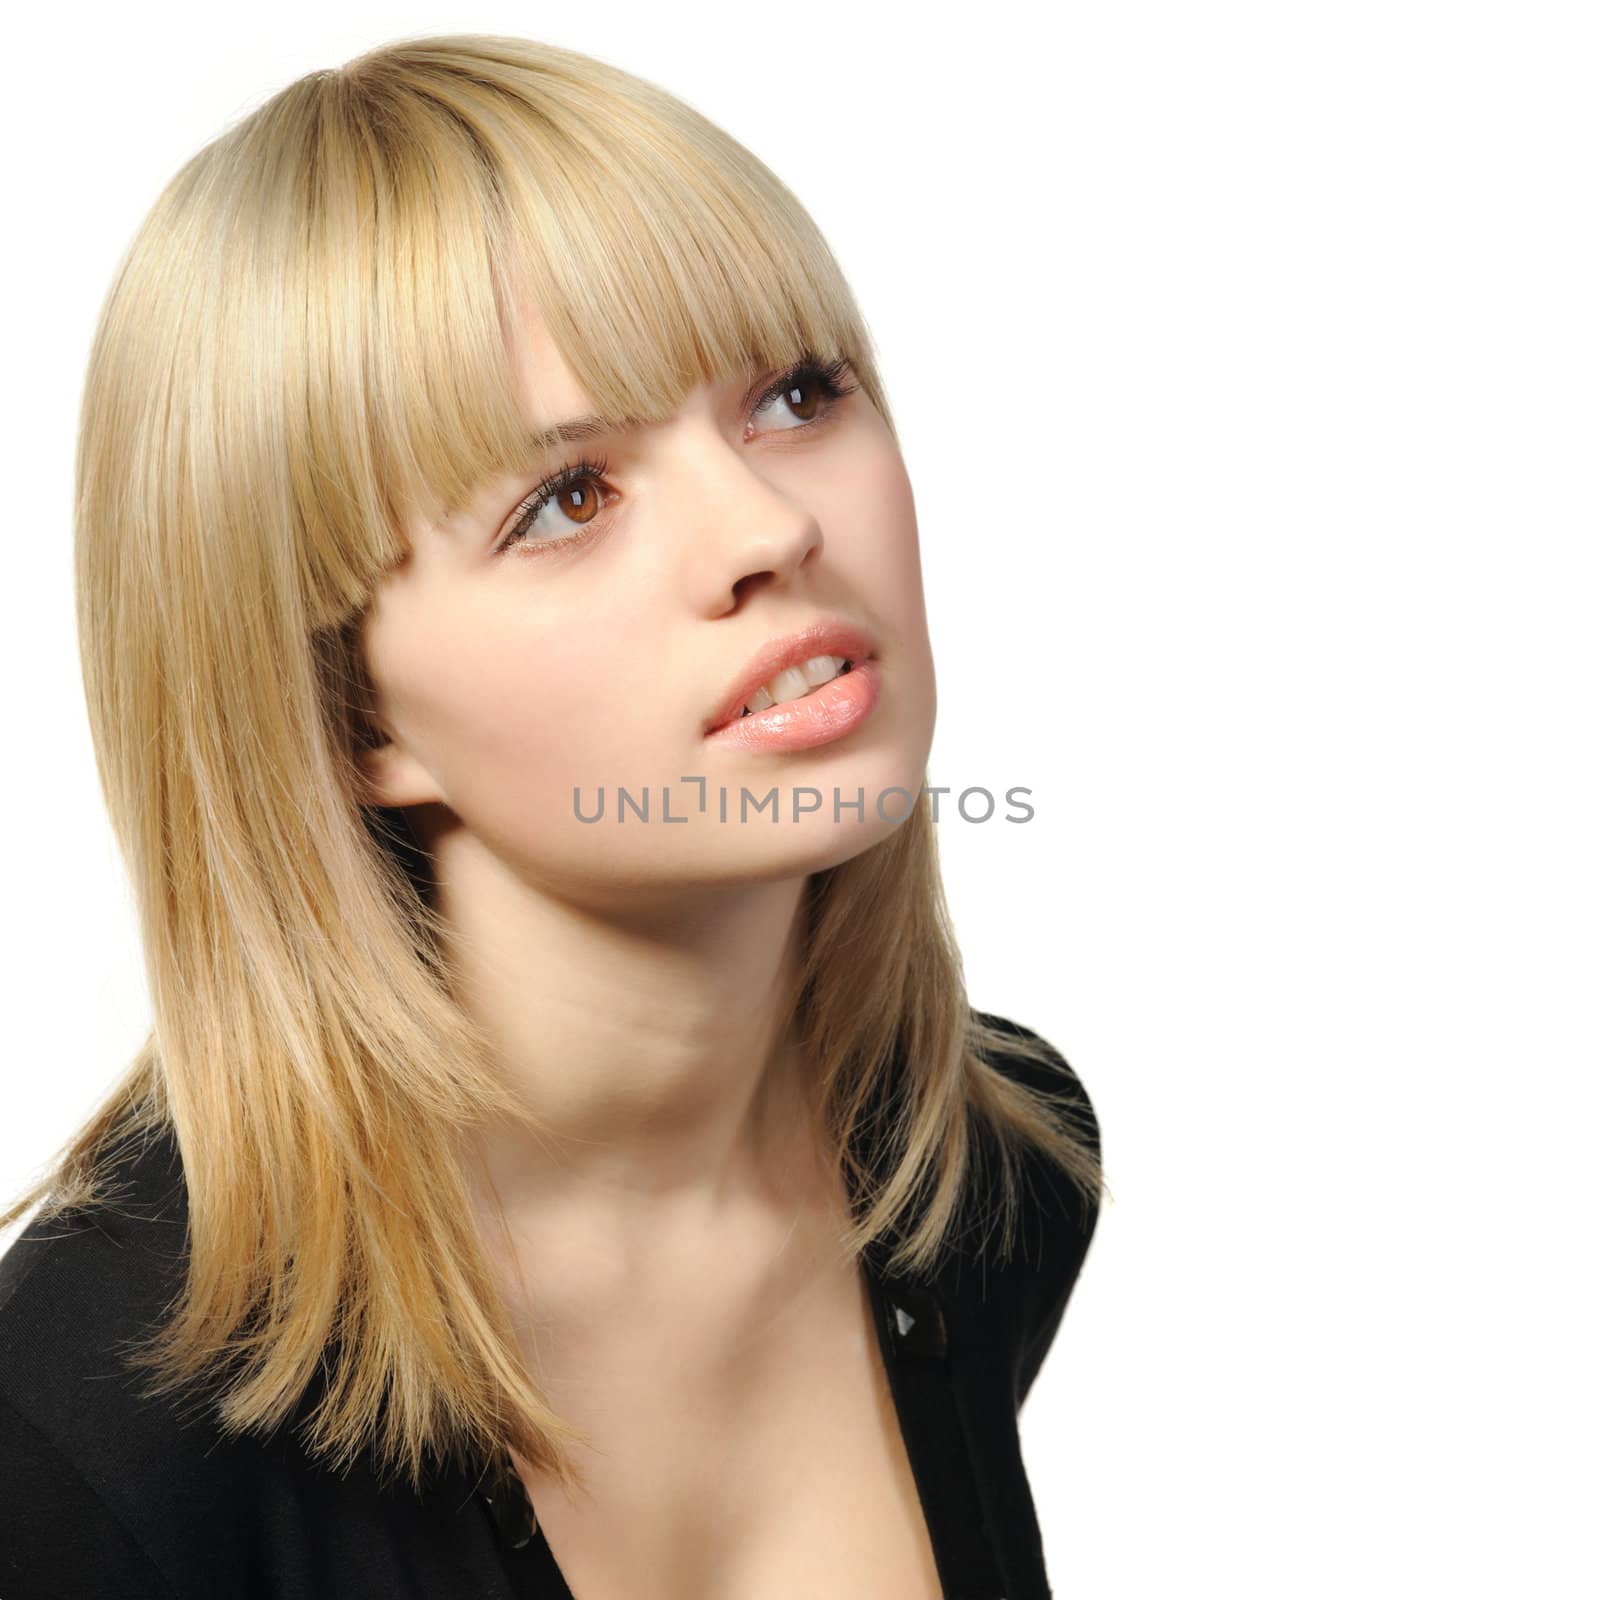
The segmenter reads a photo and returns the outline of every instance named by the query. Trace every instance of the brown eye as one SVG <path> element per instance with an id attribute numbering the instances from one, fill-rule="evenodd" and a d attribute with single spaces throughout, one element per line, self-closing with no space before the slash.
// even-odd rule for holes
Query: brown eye
<path id="1" fill-rule="evenodd" d="M 600 508 L 600 497 L 598 488 L 592 480 L 586 480 L 561 492 L 558 499 L 563 514 L 571 521 L 580 524 L 589 522 Z"/>
<path id="2" fill-rule="evenodd" d="M 812 421 L 821 404 L 821 390 L 816 378 L 805 377 L 787 386 L 782 395 L 793 413 L 802 421 Z M 806 399 L 809 390 L 810 398 Z"/>
<path id="3" fill-rule="evenodd" d="M 579 539 L 605 508 L 605 462 L 584 460 L 567 467 L 545 482 L 520 506 L 511 529 L 497 549 L 497 555 L 514 548 L 537 550 L 565 546 Z"/>
<path id="4" fill-rule="evenodd" d="M 844 359 L 825 364 L 808 355 L 793 366 L 766 391 L 756 411 L 758 418 L 769 413 L 778 431 L 791 431 L 824 421 L 845 396 L 855 391 L 856 385 L 844 380 L 850 364 Z"/>

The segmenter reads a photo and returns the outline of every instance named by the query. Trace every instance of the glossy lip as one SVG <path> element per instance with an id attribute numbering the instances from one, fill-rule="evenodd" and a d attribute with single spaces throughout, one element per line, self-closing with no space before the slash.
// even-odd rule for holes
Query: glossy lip
<path id="1" fill-rule="evenodd" d="M 842 620 L 828 619 L 812 624 L 795 634 L 773 640 L 752 658 L 703 730 L 706 737 L 740 719 L 746 703 L 760 687 L 783 670 L 819 655 L 842 656 L 855 664 L 875 657 L 875 643 L 865 631 Z"/>
<path id="2" fill-rule="evenodd" d="M 815 749 L 846 737 L 873 715 L 881 695 L 881 663 L 875 656 L 852 662 L 849 670 L 791 700 L 750 715 L 737 717 L 704 738 L 707 748 L 743 751 L 749 754 L 784 755 Z"/>

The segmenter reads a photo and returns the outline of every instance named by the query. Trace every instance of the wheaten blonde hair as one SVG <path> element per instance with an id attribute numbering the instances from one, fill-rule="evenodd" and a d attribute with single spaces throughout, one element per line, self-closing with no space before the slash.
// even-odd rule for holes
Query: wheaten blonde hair
<path id="1" fill-rule="evenodd" d="M 339 1466 L 370 1448 L 381 1470 L 419 1480 L 427 1452 L 480 1459 L 504 1447 L 577 1483 L 569 1446 L 585 1437 L 556 1414 L 524 1364 L 469 1208 L 459 1138 L 484 1119 L 528 1120 L 445 981 L 426 872 L 401 817 L 364 804 L 357 760 L 370 691 L 356 635 L 378 579 L 405 555 L 407 517 L 434 518 L 527 457 L 506 342 L 508 308 L 531 295 L 566 361 L 603 414 L 653 421 L 673 413 L 696 382 L 811 352 L 848 358 L 869 399 L 890 418 L 867 331 L 833 256 L 795 197 L 747 149 L 663 90 L 591 58 L 518 38 L 459 36 L 403 40 L 293 83 L 198 152 L 164 189 L 119 265 L 95 334 L 81 416 L 75 506 L 77 608 L 85 689 L 105 798 L 135 889 L 154 1025 L 123 1079 L 0 1223 L 42 1199 L 50 1213 L 98 1203 L 114 1135 L 171 1127 L 190 1195 L 188 1276 L 171 1318 L 141 1355 L 155 1394 L 210 1374 L 225 1427 L 265 1430 L 284 1422 L 320 1371 L 326 1380 L 304 1441 Z M 964 1208 L 979 1123 L 1001 1135 L 1002 1238 L 1010 1248 L 1022 1149 L 1040 1151 L 1085 1194 L 1100 1195 L 1098 1155 L 1072 1096 L 1030 1093 L 983 1058 L 1003 1049 L 1057 1062 L 1048 1046 L 989 1031 L 970 1013 L 940 883 L 927 794 L 889 838 L 808 883 L 805 971 L 793 1005 L 821 1130 L 861 1202 L 849 1247 L 896 1234 L 896 1267 L 927 1267 Z"/>

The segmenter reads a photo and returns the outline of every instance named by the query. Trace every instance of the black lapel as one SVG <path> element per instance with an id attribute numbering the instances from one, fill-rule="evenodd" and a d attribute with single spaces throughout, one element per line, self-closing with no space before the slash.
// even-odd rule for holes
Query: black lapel
<path id="1" fill-rule="evenodd" d="M 1004 1331 L 1009 1325 L 1002 1308 L 984 1302 L 984 1288 L 999 1292 L 999 1278 L 985 1285 L 979 1265 L 946 1251 L 930 1279 L 889 1275 L 882 1244 L 869 1248 L 864 1268 L 873 1304 L 879 1342 L 947 1600 L 1049 1600 L 1039 1531 L 1021 1457 Z"/>

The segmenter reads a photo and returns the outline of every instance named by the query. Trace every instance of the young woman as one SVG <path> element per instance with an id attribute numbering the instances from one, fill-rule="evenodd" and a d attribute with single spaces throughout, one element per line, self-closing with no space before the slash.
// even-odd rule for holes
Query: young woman
<path id="1" fill-rule="evenodd" d="M 749 151 L 662 90 L 586 57 L 512 38 L 407 40 L 296 82 L 201 151 L 169 184 L 133 241 L 103 309 L 86 384 L 77 484 L 78 607 L 86 690 L 107 801 L 136 889 L 155 1016 L 149 1039 L 104 1105 L 4 1220 L 44 1202 L 0 1267 L 0 1593 L 30 1596 L 261 1596 L 1044 1597 L 1049 1590 L 1015 1422 L 1087 1252 L 1101 1197 L 1098 1126 L 1074 1072 L 1036 1033 L 969 1006 L 941 894 L 925 769 L 936 709 L 912 495 L 866 329 L 831 253 L 796 200 Z"/>

